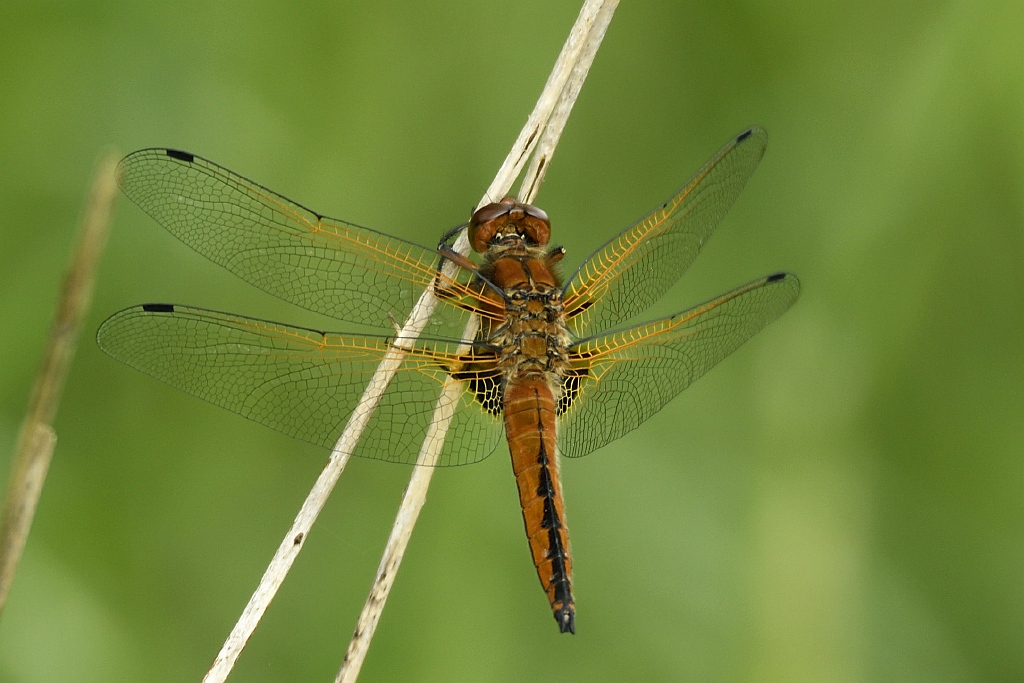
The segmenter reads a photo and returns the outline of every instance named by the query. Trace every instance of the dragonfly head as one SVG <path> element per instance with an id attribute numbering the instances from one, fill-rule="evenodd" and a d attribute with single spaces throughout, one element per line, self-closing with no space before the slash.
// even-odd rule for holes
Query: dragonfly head
<path id="1" fill-rule="evenodd" d="M 488 204 L 480 208 L 473 214 L 468 227 L 470 243 L 475 252 L 484 253 L 491 245 L 524 241 L 531 246 L 543 246 L 550 240 L 550 220 L 544 211 L 532 205 L 521 203 L 511 197 L 505 197 L 499 202 Z"/>

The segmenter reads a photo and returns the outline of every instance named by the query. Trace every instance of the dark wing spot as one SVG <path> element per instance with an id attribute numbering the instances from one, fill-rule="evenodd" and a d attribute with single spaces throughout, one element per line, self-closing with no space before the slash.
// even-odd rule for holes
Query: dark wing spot
<path id="1" fill-rule="evenodd" d="M 748 129 L 742 133 L 736 138 L 736 143 L 741 142 L 751 136 L 753 132 L 753 129 Z"/>
<path id="2" fill-rule="evenodd" d="M 581 302 L 578 306 L 571 310 L 566 312 L 566 316 L 569 320 L 585 311 L 594 305 L 593 301 L 588 300 Z"/>
<path id="3" fill-rule="evenodd" d="M 478 361 L 482 359 L 493 360 L 493 365 L 485 363 L 483 368 L 479 363 L 472 371 L 454 371 L 450 368 L 444 368 L 454 379 L 466 382 L 470 391 L 478 402 L 489 415 L 500 416 L 503 408 L 504 376 L 496 367 L 498 359 L 497 353 L 485 353 L 475 352 L 461 358 L 467 365 L 474 365 L 473 361 Z"/>
<path id="4" fill-rule="evenodd" d="M 174 305 L 168 304 L 154 304 L 143 304 L 142 307 L 143 311 L 154 313 L 174 313 Z"/>
<path id="5" fill-rule="evenodd" d="M 167 149 L 166 152 L 167 156 L 184 162 L 191 163 L 194 161 L 194 155 L 190 153 L 178 150 L 172 149 Z"/>
<path id="6" fill-rule="evenodd" d="M 776 282 L 785 278 L 787 274 L 784 272 L 775 273 L 769 276 L 766 281 L 770 283 L 772 282 Z"/>
<path id="7" fill-rule="evenodd" d="M 470 391 L 472 391 L 476 399 L 487 413 L 494 416 L 501 416 L 503 405 L 502 397 L 503 393 L 503 376 L 499 373 L 485 376 L 476 375 L 469 381 Z"/>
<path id="8" fill-rule="evenodd" d="M 578 395 L 582 386 L 582 378 L 587 376 L 590 372 L 586 369 L 579 370 L 570 370 L 563 379 L 562 384 L 561 391 L 556 403 L 556 414 L 561 415 L 567 412 Z"/>

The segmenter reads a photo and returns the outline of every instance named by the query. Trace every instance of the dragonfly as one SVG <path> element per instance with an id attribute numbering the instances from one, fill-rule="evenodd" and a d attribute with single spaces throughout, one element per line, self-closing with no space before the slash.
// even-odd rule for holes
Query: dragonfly
<path id="1" fill-rule="evenodd" d="M 352 454 L 390 462 L 415 464 L 440 400 L 452 418 L 433 465 L 448 466 L 480 462 L 507 440 L 533 563 L 560 631 L 575 633 L 572 566 L 558 458 L 586 456 L 635 429 L 699 377 L 793 305 L 801 291 L 798 277 L 782 271 L 766 275 L 692 308 L 635 325 L 634 320 L 676 283 L 726 214 L 762 159 L 768 140 L 764 130 L 754 126 L 732 139 L 666 202 L 607 241 L 566 278 L 560 274 L 565 249 L 550 246 L 551 220 L 543 210 L 508 197 L 478 208 L 466 226 L 473 253 L 464 257 L 451 246 L 452 230 L 433 249 L 345 221 L 324 216 L 197 155 L 173 149 L 144 149 L 124 157 L 117 170 L 118 184 L 134 203 L 185 244 L 250 284 L 310 311 L 381 331 L 376 333 L 330 332 L 177 304 L 142 304 L 115 313 L 97 330 L 98 345 L 113 358 L 186 392 L 303 441 L 331 448 L 354 411 L 365 410 L 361 396 L 383 360 L 399 356 L 402 362 L 381 395 Z M 394 322 L 406 319 L 424 291 L 439 300 L 432 324 L 416 339 L 402 337 Z"/>

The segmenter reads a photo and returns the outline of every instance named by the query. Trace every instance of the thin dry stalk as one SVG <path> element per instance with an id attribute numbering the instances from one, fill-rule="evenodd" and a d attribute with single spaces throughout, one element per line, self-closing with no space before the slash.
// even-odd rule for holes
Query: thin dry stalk
<path id="1" fill-rule="evenodd" d="M 618 4 L 618 0 L 588 0 L 583 7 L 532 115 L 480 205 L 505 196 L 530 154 L 529 148 L 536 147 L 531 165 L 524 178 L 519 197 L 520 201 L 533 201 L 565 124 Z M 458 397 L 463 388 L 449 378 L 435 408 L 434 419 L 405 493 L 368 597 L 335 682 L 353 683 L 357 678 L 420 511 L 424 504 L 431 477 Z M 467 326 L 463 339 L 473 339 L 477 322 L 474 317 Z M 521 144 L 525 148 L 521 154 L 518 149 Z M 459 242 L 467 238 L 464 231 Z"/>
<path id="2" fill-rule="evenodd" d="M 598 50 L 602 42 L 620 0 L 606 0 L 601 4 L 590 31 L 545 128 L 522 181 L 518 195 L 520 202 L 531 203 L 535 199 L 550 164 L 550 160 Z"/>
<path id="3" fill-rule="evenodd" d="M 330 492 L 336 484 L 372 413 L 402 361 L 405 353 L 421 332 L 438 303 L 429 289 L 423 295 L 397 336 L 391 352 L 378 368 L 333 450 L 329 460 L 267 568 L 257 588 L 204 679 L 204 683 L 220 683 L 225 680 L 246 643 L 282 583 Z M 433 468 L 428 466 L 436 461 L 451 414 L 445 416 L 445 397 L 461 388 L 453 384 L 445 388 L 425 443 L 437 443 L 437 452 L 430 452 L 426 445 L 415 467 L 369 598 L 337 680 L 355 680 L 391 584 L 426 494 Z M 481 203 L 504 196 L 524 167 L 578 62 L 606 0 L 587 0 L 535 108 Z M 453 246 L 460 254 L 468 253 L 468 240 L 463 232 Z M 449 262 L 445 267 L 455 269 Z"/>
<path id="4" fill-rule="evenodd" d="M 56 442 L 56 435 L 51 426 L 74 355 L 82 322 L 90 306 L 98 262 L 108 235 L 111 212 L 117 193 L 114 171 L 118 158 L 117 154 L 109 152 L 103 155 L 95 168 L 71 263 L 64 277 L 47 346 L 20 431 L 7 490 L 2 522 L 0 522 L 0 612 L 4 606 L 27 538 Z"/>
<path id="5" fill-rule="evenodd" d="M 402 361 L 405 353 L 426 324 L 438 301 L 433 296 L 423 296 L 413 310 L 409 319 L 369 383 L 333 450 L 326 465 L 309 493 L 293 523 L 272 559 L 258 586 L 204 679 L 204 683 L 220 683 L 226 679 L 245 645 L 271 602 L 298 554 L 312 526 L 341 475 L 372 413 Z"/>

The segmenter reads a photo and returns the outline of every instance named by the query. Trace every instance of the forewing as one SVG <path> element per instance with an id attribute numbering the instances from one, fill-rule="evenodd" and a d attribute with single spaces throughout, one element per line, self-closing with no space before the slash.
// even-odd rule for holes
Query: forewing
<path id="1" fill-rule="evenodd" d="M 190 307 L 152 304 L 121 310 L 102 324 L 96 337 L 100 347 L 114 358 L 184 391 L 298 439 L 331 448 L 355 410 L 363 410 L 359 402 L 378 366 L 392 347 L 390 337 L 328 333 Z M 371 417 L 354 455 L 407 464 L 415 462 L 449 370 L 468 378 L 489 372 L 494 360 L 487 357 L 458 356 L 456 342 L 418 340 L 417 347 L 408 352 Z M 474 395 L 463 390 L 456 400 L 455 411 L 438 465 L 454 465 L 478 461 L 494 450 L 504 430 L 498 413 L 486 411 Z"/>
<path id="2" fill-rule="evenodd" d="M 754 127 L 739 135 L 723 148 L 685 185 L 663 205 L 612 239 L 586 260 L 566 284 L 564 298 L 569 325 L 579 338 L 620 324 L 643 312 L 669 289 L 689 266 L 734 202 L 763 157 L 767 143 L 767 134 L 762 128 Z"/>
<path id="3" fill-rule="evenodd" d="M 792 274 L 778 273 L 750 283 L 699 306 L 660 320 L 582 340 L 571 348 L 570 361 L 577 370 L 568 380 L 559 427 L 560 453 L 570 457 L 583 456 L 635 429 L 679 393 L 766 325 L 776 319 L 796 301 L 800 288 L 798 279 Z"/>
<path id="4" fill-rule="evenodd" d="M 125 194 L 166 229 L 201 254 L 259 288 L 312 311 L 348 321 L 391 328 L 388 314 L 403 322 L 419 296 L 437 277 L 438 252 L 419 245 L 341 220 L 327 218 L 210 161 L 188 153 L 165 149 L 145 149 L 126 156 L 118 166 L 117 179 Z M 470 274 L 461 271 L 454 281 L 440 282 L 452 303 L 472 305 L 475 299 L 469 289 Z M 461 317 L 456 309 L 450 317 Z"/>

